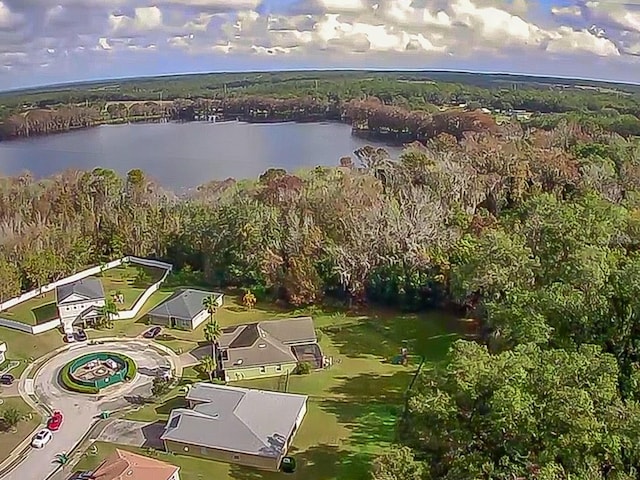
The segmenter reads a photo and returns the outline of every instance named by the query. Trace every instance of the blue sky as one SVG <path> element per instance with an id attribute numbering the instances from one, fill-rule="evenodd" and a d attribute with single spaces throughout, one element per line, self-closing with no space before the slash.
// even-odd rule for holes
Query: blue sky
<path id="1" fill-rule="evenodd" d="M 640 6 L 613 0 L 602 2 L 589 0 L 364 0 L 0 0 L 0 89 L 88 79 L 209 71 L 269 70 L 315 68 L 453 69 L 554 75 L 636 82 L 640 76 Z"/>

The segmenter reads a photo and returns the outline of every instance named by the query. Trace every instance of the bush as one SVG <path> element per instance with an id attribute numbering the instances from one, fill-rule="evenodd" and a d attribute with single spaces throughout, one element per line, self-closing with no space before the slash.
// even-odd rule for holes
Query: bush
<path id="1" fill-rule="evenodd" d="M 135 376 L 137 372 L 137 366 L 134 361 L 130 358 L 124 355 L 118 354 L 113 353 L 112 356 L 119 359 L 125 364 L 127 371 L 125 378 L 126 381 L 132 380 Z"/>
<path id="2" fill-rule="evenodd" d="M 74 381 L 70 374 L 70 370 L 72 362 L 68 362 L 62 369 L 60 373 L 60 381 L 63 386 L 67 389 L 74 392 L 79 393 L 92 394 L 96 394 L 100 391 L 97 387 L 84 385 L 79 384 Z"/>
<path id="3" fill-rule="evenodd" d="M 302 375 L 309 374 L 311 371 L 311 364 L 308 362 L 299 362 L 296 367 L 294 373 L 298 375 Z"/>

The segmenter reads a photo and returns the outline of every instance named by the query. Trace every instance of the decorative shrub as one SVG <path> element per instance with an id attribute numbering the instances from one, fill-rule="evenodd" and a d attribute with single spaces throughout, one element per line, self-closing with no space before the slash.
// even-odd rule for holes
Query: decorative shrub
<path id="1" fill-rule="evenodd" d="M 112 353 L 110 355 L 121 360 L 125 364 L 127 372 L 124 379 L 128 381 L 133 379 L 137 372 L 137 366 L 134 361 L 130 358 L 124 355 Z"/>
<path id="2" fill-rule="evenodd" d="M 294 373 L 298 375 L 302 375 L 309 374 L 311 371 L 311 364 L 308 362 L 299 362 L 296 367 Z"/>

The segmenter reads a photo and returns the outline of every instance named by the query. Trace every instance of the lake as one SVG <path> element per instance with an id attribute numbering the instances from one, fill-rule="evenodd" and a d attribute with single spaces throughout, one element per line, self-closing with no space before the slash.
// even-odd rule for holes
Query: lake
<path id="1" fill-rule="evenodd" d="M 194 187 L 212 180 L 221 180 L 231 177 L 238 179 L 256 177 L 271 167 L 283 168 L 291 172 L 306 167 L 338 165 L 340 157 L 352 155 L 353 151 L 365 145 L 385 146 L 378 143 L 352 136 L 350 125 L 335 123 L 299 123 L 253 124 L 234 122 L 212 123 L 193 122 L 189 123 L 166 123 L 109 125 L 54 135 L 0 142 L 0 175 L 15 175 L 28 170 L 38 179 L 72 168 L 90 170 L 98 166 L 113 169 L 123 174 L 134 168 L 140 168 L 160 184 L 178 191 Z M 394 157 L 401 151 L 396 147 L 385 147 Z"/>

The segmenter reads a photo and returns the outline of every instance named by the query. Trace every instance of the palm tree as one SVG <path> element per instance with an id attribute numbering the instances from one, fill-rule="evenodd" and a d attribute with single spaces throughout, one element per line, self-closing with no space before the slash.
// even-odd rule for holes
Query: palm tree
<path id="1" fill-rule="evenodd" d="M 117 315 L 118 311 L 117 305 L 115 303 L 111 298 L 107 298 L 104 305 L 99 309 L 100 321 L 99 319 L 100 324 L 108 327 L 112 325 L 112 320 L 115 315 Z"/>
<path id="2" fill-rule="evenodd" d="M 221 329 L 217 321 L 213 320 L 206 324 L 204 330 L 204 334 L 206 341 L 210 342 L 212 346 L 212 357 L 216 358 L 215 357 L 215 344 L 222 334 Z"/>
<path id="3" fill-rule="evenodd" d="M 2 419 L 5 425 L 11 429 L 15 429 L 15 428 L 20 422 L 24 417 L 21 411 L 13 407 L 9 407 L 3 411 L 2 415 Z"/>
<path id="4" fill-rule="evenodd" d="M 211 356 L 206 356 L 202 358 L 200 365 L 201 370 L 208 374 L 210 382 L 214 381 L 213 380 L 213 374 L 217 368 L 217 364 L 215 359 Z"/>
<path id="5" fill-rule="evenodd" d="M 203 299 L 202 303 L 203 307 L 207 310 L 210 316 L 210 320 L 213 321 L 214 314 L 216 313 L 218 307 L 216 302 L 216 298 L 212 295 L 209 296 Z"/>

